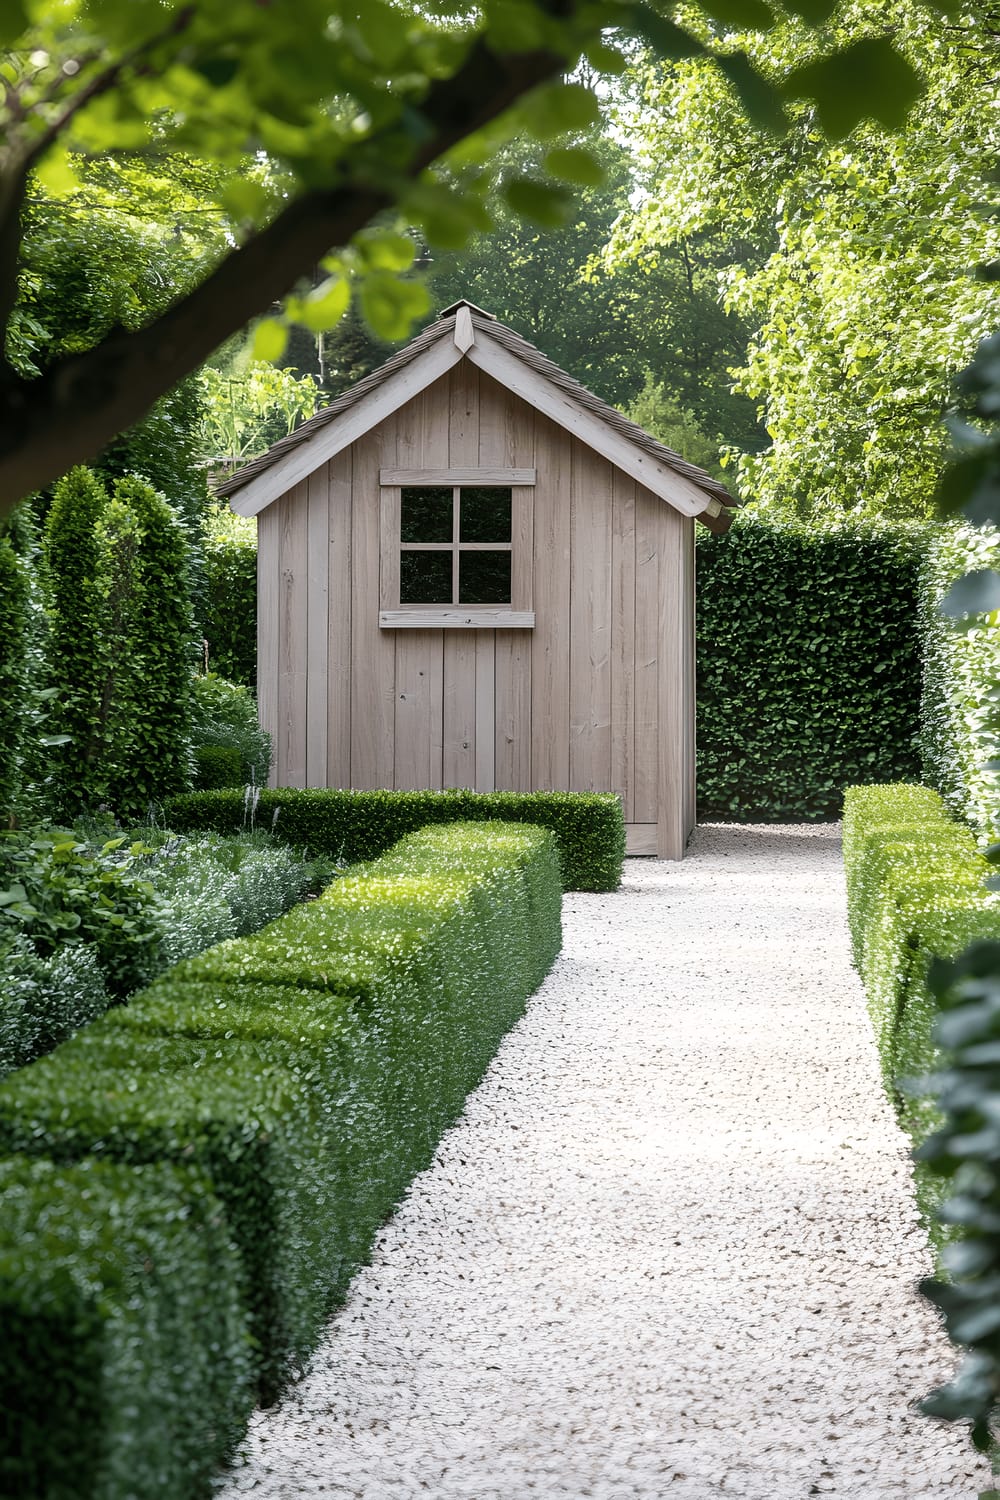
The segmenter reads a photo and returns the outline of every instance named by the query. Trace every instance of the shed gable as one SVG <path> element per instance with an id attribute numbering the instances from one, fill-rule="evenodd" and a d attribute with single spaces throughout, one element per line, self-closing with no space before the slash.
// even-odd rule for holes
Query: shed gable
<path id="1" fill-rule="evenodd" d="M 467 302 L 457 304 L 384 365 L 282 441 L 218 487 L 239 514 L 256 516 L 288 490 L 409 404 L 461 363 L 473 366 L 578 439 L 685 516 L 694 516 L 715 531 L 729 526 L 725 506 L 733 502 L 724 488 L 703 471 L 689 464 L 583 388 L 525 340 Z"/>

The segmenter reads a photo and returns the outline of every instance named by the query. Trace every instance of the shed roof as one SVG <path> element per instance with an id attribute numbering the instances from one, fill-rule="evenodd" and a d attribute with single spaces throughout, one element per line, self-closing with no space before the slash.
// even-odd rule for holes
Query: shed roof
<path id="1" fill-rule="evenodd" d="M 216 485 L 216 493 L 229 497 L 233 509 L 246 516 L 257 514 L 314 469 L 359 438 L 463 359 L 467 359 L 580 438 L 681 512 L 696 517 L 714 531 L 726 531 L 731 518 L 724 508 L 738 504 L 721 483 L 674 452 L 576 381 L 527 340 L 464 299 L 451 306 L 401 350 L 270 449 Z"/>

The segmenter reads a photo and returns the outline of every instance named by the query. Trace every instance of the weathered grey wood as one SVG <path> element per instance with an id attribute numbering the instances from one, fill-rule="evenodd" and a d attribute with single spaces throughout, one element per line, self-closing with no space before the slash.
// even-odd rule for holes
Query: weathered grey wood
<path id="1" fill-rule="evenodd" d="M 307 680 L 306 676 L 308 588 L 308 482 L 303 480 L 282 500 L 280 526 L 281 569 L 279 629 L 279 684 L 278 785 L 299 788 L 305 785 L 306 757 Z"/>
<path id="2" fill-rule="evenodd" d="M 453 337 L 456 347 L 464 353 L 475 343 L 475 331 L 469 307 L 464 305 L 459 307 L 455 316 Z"/>
<path id="3" fill-rule="evenodd" d="M 571 432 L 591 449 L 644 485 L 685 515 L 696 515 L 709 510 L 712 503 L 703 490 L 684 476 L 668 468 L 581 406 L 566 393 L 498 344 L 481 339 L 469 351 L 467 357 L 504 388 L 522 398 L 528 408 L 539 411 Z"/>
<path id="4" fill-rule="evenodd" d="M 346 789 L 351 787 L 352 609 L 351 563 L 353 450 L 349 449 L 330 460 L 327 466 L 328 483 L 329 537 L 328 683 L 327 786 Z"/>
<path id="5" fill-rule="evenodd" d="M 471 631 L 446 631 L 443 641 L 443 750 L 442 785 L 446 788 L 476 788 L 476 688 L 477 634 Z"/>
<path id="6" fill-rule="evenodd" d="M 531 670 L 531 761 L 533 786 L 540 790 L 565 790 L 569 788 L 570 547 L 572 436 L 543 417 L 536 419 L 536 457 L 541 481 L 535 488 L 533 570 L 536 601 Z"/>
<path id="7" fill-rule="evenodd" d="M 475 711 L 475 791 L 490 792 L 496 789 L 495 727 L 496 723 L 495 690 L 495 645 L 497 637 L 493 631 L 476 632 Z"/>
<path id="8" fill-rule="evenodd" d="M 380 472 L 380 483 L 387 485 L 442 485 L 493 486 L 534 485 L 538 476 L 534 468 L 481 468 L 472 466 L 435 469 L 426 468 L 386 469 Z M 456 437 L 454 424 L 463 416 L 452 406 L 452 438 Z M 478 435 L 478 407 L 473 412 L 464 414 L 475 419 L 475 435 Z"/>
<path id="9" fill-rule="evenodd" d="M 658 679 L 659 718 L 660 724 L 658 777 L 658 827 L 657 850 L 659 858 L 679 860 L 683 855 L 689 830 L 686 825 L 685 791 L 689 769 L 686 747 L 686 717 L 693 711 L 688 699 L 689 679 L 685 633 L 685 541 L 683 517 L 662 506 L 658 517 L 661 556 L 659 629 L 660 647 Z"/>
<path id="10" fill-rule="evenodd" d="M 269 786 L 278 785 L 276 747 L 278 735 L 278 688 L 279 666 L 278 635 L 280 584 L 280 507 L 274 506 L 261 514 L 257 521 L 258 535 L 257 570 L 257 699 L 259 720 L 262 728 L 270 735 L 272 743 L 272 759 L 268 781 Z"/>
<path id="11" fill-rule="evenodd" d="M 626 822 L 633 821 L 635 804 L 634 773 L 635 734 L 634 693 L 635 636 L 635 482 L 628 476 L 615 469 L 612 479 L 611 602 L 611 748 L 610 785 L 622 801 Z"/>
<path id="12" fill-rule="evenodd" d="M 685 744 L 684 749 L 685 768 L 684 813 L 685 846 L 696 825 L 696 641 L 694 624 L 695 618 L 696 572 L 695 543 L 695 522 L 691 520 L 684 525 L 684 618 L 682 644 L 685 661 L 686 683 L 686 702 L 682 726 Z"/>
<path id="13" fill-rule="evenodd" d="M 400 581 L 400 534 L 401 492 L 399 486 L 381 486 L 380 491 L 379 514 L 380 557 L 379 566 L 379 595 L 381 611 L 399 611 Z"/>
<path id="14" fill-rule="evenodd" d="M 329 493 L 328 467 L 325 463 L 307 478 L 307 603 L 305 651 L 306 690 L 305 757 L 305 785 L 313 788 L 326 786 L 328 757 L 327 749 L 329 661 Z"/>
<path id="15" fill-rule="evenodd" d="M 634 719 L 633 820 L 641 825 L 657 822 L 660 721 L 658 707 L 660 641 L 659 636 L 659 542 L 658 523 L 662 502 L 643 488 L 637 486 L 635 504 L 636 572 L 634 687 Z"/>
<path id="16" fill-rule="evenodd" d="M 452 343 L 443 341 L 389 378 L 341 416 L 315 430 L 314 434 L 231 496 L 230 504 L 237 513 L 246 516 L 256 515 L 319 466 L 373 430 L 430 384 L 437 381 L 464 356 Z"/>
<path id="17" fill-rule="evenodd" d="M 531 636 L 505 632 L 498 634 L 495 641 L 495 785 L 498 790 L 527 791 L 531 785 Z M 494 383 L 480 380 L 479 461 L 485 466 L 528 467 L 535 456 L 534 412 Z M 533 489 L 523 486 L 512 493 L 512 604 L 515 609 L 530 610 L 532 601 L 531 564 L 533 553 Z"/>
<path id="18" fill-rule="evenodd" d="M 352 638 L 351 783 L 358 789 L 393 787 L 395 639 L 378 630 L 380 554 L 378 474 L 383 443 L 391 441 L 385 426 L 359 440 L 354 449 L 354 498 L 352 523 Z"/>
<path id="19" fill-rule="evenodd" d="M 401 790 L 442 789 L 443 645 L 440 631 L 401 632 L 395 639 L 394 787 Z"/>
<path id="20" fill-rule="evenodd" d="M 570 789 L 578 792 L 610 789 L 611 734 L 611 553 L 612 471 L 610 463 L 576 444 L 572 456 L 570 726 Z"/>
<path id="21" fill-rule="evenodd" d="M 407 606 L 396 609 L 384 609 L 379 612 L 379 626 L 386 629 L 444 629 L 448 630 L 476 628 L 531 629 L 536 621 L 533 611 L 516 611 L 494 606 L 466 606 L 450 607 L 428 606 Z"/>
<path id="22" fill-rule="evenodd" d="M 485 368 L 467 361 L 449 368 L 260 514 L 260 714 L 276 745 L 275 781 L 295 785 L 611 790 L 622 800 L 630 853 L 679 858 L 694 822 L 694 523 L 564 426 L 498 383 Z M 457 506 L 462 483 L 510 483 L 512 495 L 512 600 L 509 606 L 399 606 L 400 486 L 420 482 L 451 484 Z"/>
<path id="23" fill-rule="evenodd" d="M 399 480 L 400 483 L 430 483 L 439 482 L 452 485 L 494 483 L 534 482 L 530 480 L 517 481 L 507 478 L 485 478 L 479 464 L 480 391 L 479 371 L 466 360 L 451 369 L 449 376 L 449 407 L 448 468 L 443 470 L 429 470 L 424 473 L 448 475 L 439 481 L 425 478 L 418 480 Z M 491 475 L 500 475 L 512 471 L 490 470 Z"/>
<path id="24" fill-rule="evenodd" d="M 443 611 L 436 615 L 443 633 L 443 727 L 442 782 L 445 788 L 475 788 L 477 771 L 477 630 L 494 628 L 498 623 L 496 611 L 489 610 L 485 618 L 476 611 Z M 448 479 L 444 482 L 458 486 L 467 475 L 479 475 L 480 380 L 478 371 L 465 360 L 450 371 L 449 379 Z M 476 625 L 476 631 L 459 628 L 456 616 Z"/>
<path id="25" fill-rule="evenodd" d="M 626 823 L 626 855 L 630 857 L 635 856 L 650 856 L 655 857 L 657 853 L 657 825 L 653 823 Z"/>

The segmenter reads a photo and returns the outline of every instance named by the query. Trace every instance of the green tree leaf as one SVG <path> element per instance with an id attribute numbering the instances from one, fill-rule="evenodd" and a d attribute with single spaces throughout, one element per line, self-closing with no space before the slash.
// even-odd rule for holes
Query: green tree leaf
<path id="1" fill-rule="evenodd" d="M 600 187 L 606 179 L 606 172 L 603 164 L 595 153 L 583 146 L 554 147 L 545 154 L 544 166 L 547 171 L 566 181 L 590 187 Z"/>
<path id="2" fill-rule="evenodd" d="M 514 212 L 545 227 L 556 228 L 565 223 L 572 205 L 571 195 L 559 186 L 524 177 L 512 179 L 505 184 L 503 192 L 504 199 Z"/>
<path id="3" fill-rule="evenodd" d="M 288 329 L 286 324 L 274 318 L 261 320 L 254 332 L 251 357 L 256 360 L 265 360 L 274 362 L 281 358 L 286 348 L 288 337 Z"/>
<path id="4" fill-rule="evenodd" d="M 782 92 L 790 99 L 805 98 L 814 100 L 825 133 L 833 140 L 843 139 L 865 118 L 874 118 L 888 129 L 897 129 L 903 125 L 911 108 L 922 91 L 922 84 L 915 70 L 894 48 L 888 38 L 862 38 L 839 51 L 793 70 L 784 81 Z"/>
<path id="5" fill-rule="evenodd" d="M 381 338 L 392 341 L 403 339 L 410 334 L 414 322 L 429 310 L 430 300 L 426 288 L 420 283 L 401 281 L 389 272 L 376 271 L 369 274 L 361 283 L 360 298 L 362 312 L 373 331 Z"/>

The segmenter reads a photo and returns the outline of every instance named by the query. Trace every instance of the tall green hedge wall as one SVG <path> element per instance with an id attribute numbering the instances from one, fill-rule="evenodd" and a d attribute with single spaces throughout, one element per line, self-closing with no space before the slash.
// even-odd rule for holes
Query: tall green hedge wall
<path id="1" fill-rule="evenodd" d="M 952 814 L 972 827 L 982 847 L 1000 838 L 1000 763 L 996 760 L 1000 734 L 1000 610 L 977 614 L 961 622 L 943 615 L 938 606 L 952 583 L 965 573 L 1000 567 L 1000 533 L 995 528 L 954 525 L 935 530 L 922 566 L 919 622 L 924 675 L 920 733 L 923 779 L 940 794 Z"/>
<path id="2" fill-rule="evenodd" d="M 816 535 L 794 527 L 739 518 L 725 537 L 700 536 L 697 551 L 698 729 L 698 819 L 788 821 L 838 818 L 847 785 L 913 779 L 919 774 L 917 739 L 921 677 L 916 623 L 918 566 L 923 542 L 921 531 L 851 526 Z"/>

